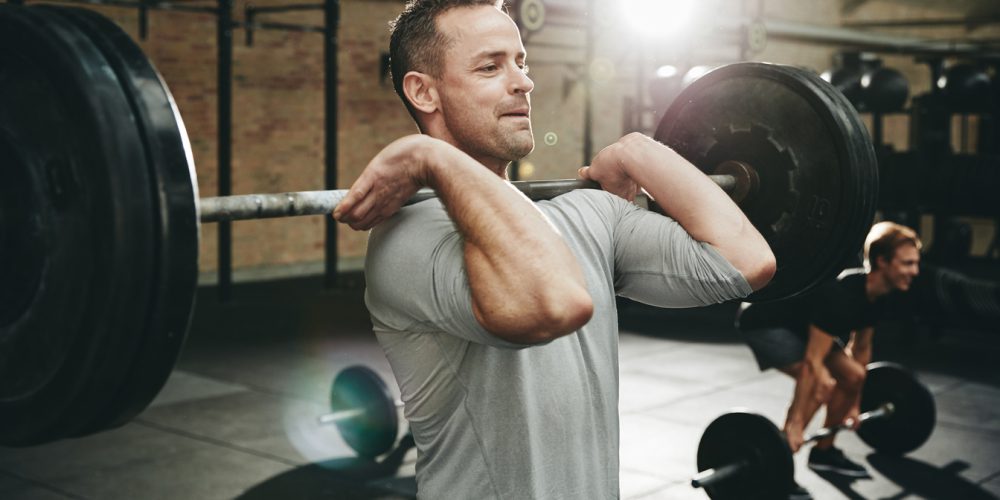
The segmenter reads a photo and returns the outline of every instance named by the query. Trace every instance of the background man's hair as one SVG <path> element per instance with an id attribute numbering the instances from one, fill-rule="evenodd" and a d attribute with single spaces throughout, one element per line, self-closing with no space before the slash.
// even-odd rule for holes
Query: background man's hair
<path id="1" fill-rule="evenodd" d="M 411 116 L 416 120 L 416 111 L 404 94 L 402 84 L 404 75 L 410 71 L 416 71 L 440 78 L 442 71 L 443 55 L 451 40 L 437 30 L 436 18 L 451 9 L 460 7 L 486 5 L 504 9 L 504 0 L 409 0 L 405 6 L 403 11 L 390 25 L 390 73 L 395 91 L 403 101 Z"/>
<path id="2" fill-rule="evenodd" d="M 864 250 L 864 256 L 865 264 L 868 269 L 877 269 L 878 257 L 882 257 L 887 261 L 891 261 L 899 247 L 910 244 L 920 251 L 922 245 L 919 237 L 913 229 L 890 221 L 884 221 L 873 225 L 866 238 Z"/>

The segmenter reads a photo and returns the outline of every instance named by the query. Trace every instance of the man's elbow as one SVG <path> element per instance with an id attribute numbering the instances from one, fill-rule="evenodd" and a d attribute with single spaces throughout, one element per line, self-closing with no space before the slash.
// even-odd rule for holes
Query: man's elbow
<path id="1" fill-rule="evenodd" d="M 774 276 L 776 271 L 776 259 L 773 253 L 769 247 L 765 247 L 756 257 L 747 261 L 741 270 L 748 283 L 754 291 L 761 289 L 769 283 Z"/>
<path id="2" fill-rule="evenodd" d="M 511 342 L 528 345 L 541 344 L 575 332 L 587 324 L 593 315 L 594 307 L 592 299 L 585 289 L 581 288 L 571 292 L 544 298 L 524 310 L 523 315 L 519 320 L 492 328 L 486 327 L 496 335 Z"/>
<path id="3" fill-rule="evenodd" d="M 575 332 L 587 324 L 593 315 L 594 308 L 593 301 L 586 289 L 581 288 L 571 295 L 561 297 L 551 301 L 546 319 L 547 327 L 543 330 L 549 333 L 540 341 L 548 341 Z"/>

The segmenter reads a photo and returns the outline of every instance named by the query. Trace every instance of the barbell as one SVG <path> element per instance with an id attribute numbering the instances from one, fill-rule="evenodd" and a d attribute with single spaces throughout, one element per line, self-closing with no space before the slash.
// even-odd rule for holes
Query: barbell
<path id="1" fill-rule="evenodd" d="M 76 8 L 3 4 L 0 8 L 0 47 L 17 49 L 0 51 L 0 316 L 0 445 L 21 446 L 86 435 L 122 425 L 144 409 L 161 389 L 175 363 L 190 322 L 197 280 L 200 222 L 331 213 L 344 191 L 199 199 L 191 148 L 181 117 L 167 85 L 133 40 L 111 21 L 94 12 Z M 798 294 L 833 276 L 857 254 L 874 213 L 877 190 L 876 158 L 865 128 L 847 99 L 813 73 L 793 67 L 745 62 L 719 68 L 688 86 L 667 110 L 654 136 L 710 175 L 739 202 L 740 207 L 768 241 L 777 258 L 777 273 L 769 285 L 751 295 L 751 300 L 773 300 Z M 578 181 L 517 183 L 533 199 L 544 199 L 586 186 Z M 432 194 L 423 190 L 415 200 Z"/>
<path id="2" fill-rule="evenodd" d="M 762 499 L 787 498 L 794 479 L 793 457 L 784 435 L 767 417 L 747 411 L 734 411 L 717 417 L 705 430 L 699 443 L 697 454 L 698 473 L 691 480 L 692 487 L 703 488 L 712 499 Z M 917 449 L 931 436 L 936 420 L 936 409 L 932 393 L 907 369 L 890 361 L 869 364 L 860 402 L 862 413 L 856 418 L 860 424 L 856 432 L 864 442 L 880 453 L 901 455 Z M 846 423 L 817 430 L 803 438 L 806 444 L 854 427 Z"/>

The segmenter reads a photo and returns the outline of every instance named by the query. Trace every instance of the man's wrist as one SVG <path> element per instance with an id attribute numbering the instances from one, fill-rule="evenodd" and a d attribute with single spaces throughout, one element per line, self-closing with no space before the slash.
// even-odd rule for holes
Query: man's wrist
<path id="1" fill-rule="evenodd" d="M 419 185 L 429 187 L 435 190 L 439 188 L 437 180 L 441 177 L 439 177 L 442 166 L 446 161 L 445 156 L 445 151 L 450 145 L 443 141 L 426 135 L 422 135 L 414 149 L 413 158 L 413 169 L 412 174 L 414 179 Z"/>

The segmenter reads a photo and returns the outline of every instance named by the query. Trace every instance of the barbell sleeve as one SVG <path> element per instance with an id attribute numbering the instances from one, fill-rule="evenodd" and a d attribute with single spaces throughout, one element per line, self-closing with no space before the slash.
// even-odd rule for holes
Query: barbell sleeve
<path id="1" fill-rule="evenodd" d="M 348 190 L 335 190 L 290 192 L 282 193 L 238 195 L 218 197 L 206 197 L 199 200 L 199 216 L 202 223 L 313 215 L 321 215 L 330 214 L 347 194 Z M 561 179 L 559 180 L 521 181 L 512 182 L 513 186 L 533 201 L 550 199 L 577 189 L 601 189 L 596 182 L 584 180 Z M 737 179 L 732 175 L 709 175 L 708 177 L 725 191 L 731 193 L 737 183 Z M 435 192 L 427 187 L 420 190 L 404 204 L 409 205 L 435 197 Z"/>
<path id="2" fill-rule="evenodd" d="M 701 488 L 708 487 L 712 485 L 726 480 L 731 477 L 740 473 L 747 467 L 748 462 L 744 461 L 740 461 L 713 468 L 703 470 L 691 478 L 691 486 L 695 488 Z"/>
<path id="3" fill-rule="evenodd" d="M 884 404 L 877 408 L 861 414 L 857 417 L 857 421 L 862 424 L 868 420 L 881 418 L 885 418 L 893 414 L 895 407 L 892 402 Z M 804 438 L 804 443 L 816 441 L 835 434 L 842 430 L 849 430 L 854 426 L 845 423 L 834 426 L 822 428 L 809 435 Z"/>

